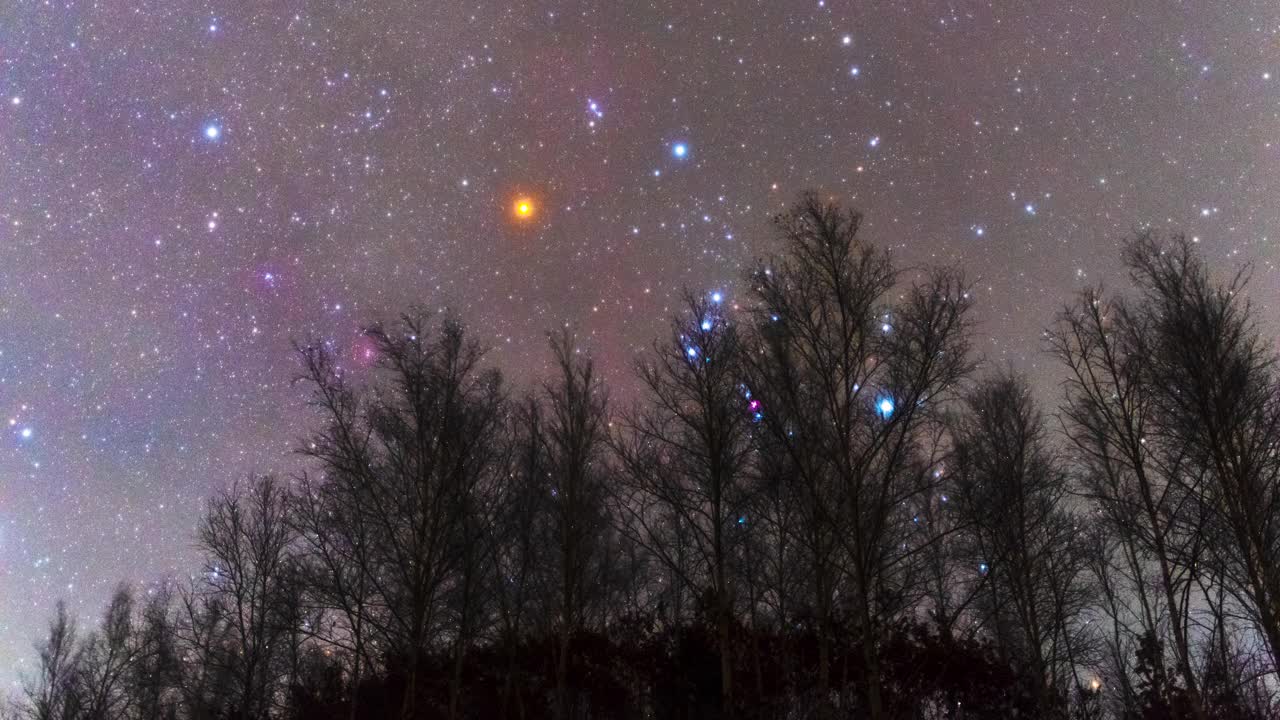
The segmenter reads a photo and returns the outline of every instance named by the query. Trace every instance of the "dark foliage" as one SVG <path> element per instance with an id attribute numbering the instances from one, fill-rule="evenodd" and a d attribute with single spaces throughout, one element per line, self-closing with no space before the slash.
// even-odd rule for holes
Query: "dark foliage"
<path id="1" fill-rule="evenodd" d="M 766 652 L 765 684 L 742 689 L 732 713 L 720 712 L 719 658 L 715 627 L 700 623 L 658 633 L 651 618 L 624 619 L 604 633 L 582 632 L 572 638 L 571 687 L 592 718 L 625 720 L 644 717 L 665 720 L 730 717 L 751 718 L 783 718 L 814 690 L 816 639 L 811 632 L 788 637 L 765 633 L 751 639 Z M 912 717 L 931 707 L 935 717 L 979 718 L 1034 717 L 1035 701 L 1030 678 L 999 660 L 991 645 L 977 640 L 945 640 L 923 624 L 905 623 L 891 629 L 881 650 L 886 682 L 886 708 L 892 717 Z M 523 717 L 532 720 L 554 717 L 555 667 L 550 662 L 558 636 L 522 640 L 516 655 L 521 677 L 515 701 L 504 697 L 504 658 L 499 647 L 478 648 L 467 658 L 463 693 L 470 699 L 459 718 Z M 391 664 L 380 678 L 366 680 L 360 691 L 364 698 L 356 718 L 384 718 L 401 705 L 407 676 L 401 664 Z M 333 666 L 318 673 L 332 682 L 317 686 L 318 691 L 295 694 L 298 717 L 334 720 L 351 717 Z M 422 718 L 447 718 L 450 657 L 429 655 L 416 703 Z M 857 683 L 861 649 L 852 644 L 836 644 L 834 693 L 855 699 L 862 692 Z M 746 654 L 735 651 L 736 671 L 749 676 Z M 747 628 L 735 628 L 736 645 L 747 645 Z M 512 705 L 524 710 L 510 713 Z"/>

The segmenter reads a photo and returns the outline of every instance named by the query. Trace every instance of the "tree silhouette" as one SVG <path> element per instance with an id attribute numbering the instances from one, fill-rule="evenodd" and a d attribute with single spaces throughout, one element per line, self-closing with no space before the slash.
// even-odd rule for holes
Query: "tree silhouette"
<path id="1" fill-rule="evenodd" d="M 1274 668 L 1280 660 L 1280 452 L 1280 394 L 1274 374 L 1275 354 L 1259 335 L 1254 311 L 1243 295 L 1248 275 L 1242 271 L 1223 283 L 1215 282 L 1190 242 L 1180 236 L 1164 240 L 1147 232 L 1126 244 L 1124 258 L 1143 302 L 1137 312 L 1147 328 L 1144 371 L 1152 388 L 1162 434 L 1186 450 L 1192 476 L 1205 478 L 1191 489 L 1206 507 L 1210 540 L 1207 557 L 1211 570 L 1265 638 Z"/>
<path id="2" fill-rule="evenodd" d="M 496 439 L 503 401 L 500 375 L 480 369 L 481 349 L 465 339 L 463 324 L 448 316 L 437 327 L 422 314 L 404 316 L 393 329 L 373 328 L 369 332 L 380 373 L 374 386 L 357 389 L 350 385 L 331 348 L 319 342 L 298 349 L 315 406 L 321 413 L 323 426 L 302 449 L 324 469 L 327 487 L 320 491 L 346 506 L 341 520 L 327 527 L 333 552 L 346 554 L 359 565 L 353 576 L 340 577 L 331 559 L 325 575 L 340 586 L 328 591 L 338 595 L 349 625 L 358 625 L 356 656 L 365 654 L 364 632 L 375 633 L 385 659 L 402 664 L 406 675 L 402 715 L 415 717 L 425 656 L 441 636 L 445 597 L 454 588 L 460 561 L 466 573 L 474 570 L 456 551 L 467 519 L 469 494 L 497 469 Z M 468 629 L 459 625 L 448 629 L 457 643 L 465 644 Z M 316 517 L 312 520 L 339 520 L 335 517 Z"/>
<path id="3" fill-rule="evenodd" d="M 242 478 L 208 499 L 194 538 L 203 563 L 184 581 L 120 587 L 86 632 L 59 602 L 21 693 L 0 715 L 44 720 L 635 719 L 725 718 L 1249 720 L 1280 716 L 1276 681 L 1280 642 L 1280 427 L 1280 384 L 1242 273 L 1220 280 L 1185 239 L 1140 232 L 1121 254 L 1134 286 L 1128 295 L 1091 289 L 1068 304 L 1045 336 L 1066 377 L 1058 424 L 1044 419 L 1027 379 L 1010 369 L 973 375 L 969 288 L 955 269 L 901 268 L 859 235 L 861 216 L 809 193 L 775 219 L 776 250 L 751 266 L 742 297 L 688 292 L 666 335 L 636 359 L 637 390 L 617 412 L 590 353 L 566 327 L 550 336 L 548 372 L 523 392 L 511 393 L 456 315 L 417 310 L 363 332 L 365 364 L 349 369 L 339 346 L 319 338 L 298 345 L 299 377 L 312 413 L 298 422 L 298 465 L 288 475 Z"/>
<path id="4" fill-rule="evenodd" d="M 701 596 L 714 622 L 719 659 L 721 712 L 730 712 L 733 707 L 732 637 L 736 599 L 733 557 L 743 534 L 736 531 L 746 524 L 751 421 L 760 416 L 759 405 L 742 383 L 742 347 L 734 320 L 718 302 L 685 294 L 685 313 L 673 319 L 670 339 L 658 344 L 636 369 L 645 393 L 644 404 L 626 416 L 613 446 L 621 467 L 616 512 L 626 533 L 661 562 L 672 579 L 696 596 Z"/>
<path id="5" fill-rule="evenodd" d="M 895 307 L 885 301 L 898 278 L 889 256 L 857 238 L 861 217 L 808 195 L 774 221 L 781 237 L 782 254 L 761 262 L 751 275 L 755 328 L 746 374 L 748 387 L 763 406 L 763 422 L 777 451 L 787 454 L 795 492 L 807 497 L 800 540 L 806 549 L 819 648 L 818 684 L 819 716 L 830 717 L 832 622 L 837 591 L 847 598 L 860 643 L 864 700 L 869 718 L 883 717 L 879 660 L 874 650 L 887 623 L 909 606 L 916 581 L 909 571 L 921 549 L 912 530 L 913 508 L 929 499 L 932 475 L 923 468 L 919 437 L 936 418 L 946 396 L 969 370 L 965 317 L 969 304 L 967 287 L 955 272 L 941 269 L 926 272 Z"/>
<path id="6" fill-rule="evenodd" d="M 550 486 L 550 536 L 557 553 L 555 557 L 555 583 L 550 590 L 557 601 L 554 625 L 559 638 L 556 653 L 556 715 L 562 720 L 568 720 L 579 707 L 569 681 L 574 636 L 587 629 L 592 616 L 603 611 L 605 576 L 608 524 L 605 506 L 605 450 L 607 446 L 607 397 L 590 358 L 580 355 L 572 335 L 567 330 L 550 338 L 555 371 L 553 378 L 542 387 L 546 416 L 542 434 Z"/>
<path id="7" fill-rule="evenodd" d="M 82 705 L 78 684 L 78 677 L 81 652 L 76 643 L 77 632 L 75 622 L 69 618 L 64 602 L 59 601 L 56 606 L 55 614 L 50 623 L 47 638 L 37 645 L 39 661 L 36 677 L 28 681 L 24 691 L 27 700 L 26 711 L 33 720 L 69 720 L 80 716 Z"/>
<path id="8" fill-rule="evenodd" d="M 1011 661 L 1028 666 L 1040 718 L 1063 716 L 1062 697 L 1083 687 L 1075 672 L 1083 659 L 1079 629 L 1093 589 L 1085 581 L 1085 545 L 1081 542 L 1080 525 L 1083 521 L 1067 508 L 1069 484 L 1063 460 L 1050 449 L 1043 418 L 1034 406 L 1028 385 L 1017 375 L 1003 374 L 984 379 L 969 393 L 952 432 L 955 446 L 950 469 L 956 489 L 956 507 L 966 519 L 966 530 L 976 551 L 987 590 L 983 621 L 993 628 L 998 649 Z"/>

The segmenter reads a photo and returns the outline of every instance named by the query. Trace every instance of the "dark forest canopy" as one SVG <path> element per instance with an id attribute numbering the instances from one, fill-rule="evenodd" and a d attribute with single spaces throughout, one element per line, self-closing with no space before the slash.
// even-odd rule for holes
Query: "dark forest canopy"
<path id="1" fill-rule="evenodd" d="M 80 629 L 59 603 L 23 695 L 7 712 L 37 719 L 406 718 L 1274 718 L 1280 650 L 1280 399 L 1274 352 L 1243 293 L 1245 274 L 1219 279 L 1184 239 L 1144 233 L 1128 239 L 1122 255 L 1135 289 L 1124 297 L 1092 289 L 1067 302 L 1045 336 L 1066 378 L 1060 408 L 1038 408 L 1022 375 L 979 363 L 970 350 L 970 292 L 962 274 L 946 268 L 916 269 L 910 281 L 887 253 L 858 238 L 859 215 L 808 194 L 775 220 L 776 252 L 753 265 L 740 311 L 695 292 L 635 368 L 640 400 L 626 407 L 613 404 L 589 357 L 566 331 L 549 338 L 553 370 L 535 388 L 510 389 L 456 316 L 414 312 L 367 334 L 379 360 L 371 376 L 353 381 L 331 345 L 299 342 L 300 383 L 314 413 L 297 421 L 299 463 L 290 475 L 244 479 L 210 500 L 196 536 L 205 563 L 188 583 L 161 583 L 142 594 L 122 585 L 93 629 Z"/>

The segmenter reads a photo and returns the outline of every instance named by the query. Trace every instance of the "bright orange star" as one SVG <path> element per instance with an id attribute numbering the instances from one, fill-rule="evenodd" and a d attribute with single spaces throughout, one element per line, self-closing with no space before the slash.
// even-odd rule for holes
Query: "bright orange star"
<path id="1" fill-rule="evenodd" d="M 517 219 L 528 219 L 533 216 L 535 209 L 533 201 L 526 197 L 521 197 L 516 200 L 513 206 L 513 211 Z"/>

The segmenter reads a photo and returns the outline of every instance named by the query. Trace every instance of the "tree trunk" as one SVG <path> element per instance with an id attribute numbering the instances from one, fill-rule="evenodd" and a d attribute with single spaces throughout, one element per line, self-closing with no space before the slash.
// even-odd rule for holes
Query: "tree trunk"
<path id="1" fill-rule="evenodd" d="M 352 683 L 350 691 L 349 720 L 357 720 L 358 702 L 361 679 L 363 644 L 363 622 L 364 575 L 362 571 L 360 578 L 360 601 L 358 601 L 354 624 L 354 635 L 355 651 L 353 660 Z"/>
<path id="2" fill-rule="evenodd" d="M 570 630 L 567 625 L 562 629 L 559 644 L 559 656 L 557 662 L 556 678 L 557 688 L 557 708 L 556 715 L 559 720 L 569 720 L 570 715 L 569 708 L 567 681 L 570 644 Z"/>
<path id="3" fill-rule="evenodd" d="M 453 673 L 450 684 L 449 715 L 450 720 L 458 720 L 458 708 L 461 692 L 461 682 L 465 650 L 464 641 L 460 638 L 456 644 Z"/>
<path id="4" fill-rule="evenodd" d="M 725 606 L 728 602 L 721 600 L 718 627 L 720 659 L 721 685 L 721 719 L 735 716 L 732 688 L 732 655 L 730 651 L 730 634 L 729 611 Z"/>
<path id="5" fill-rule="evenodd" d="M 401 714 L 402 720 L 416 720 L 416 701 L 420 660 L 420 650 L 415 641 L 410 653 L 408 673 L 404 696 L 402 701 Z"/>
<path id="6" fill-rule="evenodd" d="M 883 704 L 878 650 L 875 646 L 875 640 L 869 606 L 865 598 L 862 603 L 861 614 L 861 643 L 863 663 L 863 676 L 865 699 L 867 703 L 867 717 L 871 720 L 880 720 L 883 716 Z"/>
<path id="7" fill-rule="evenodd" d="M 830 699 L 831 628 L 825 603 L 821 603 L 825 606 L 820 611 L 820 620 L 818 624 L 818 672 L 817 691 L 818 695 L 817 716 L 819 720 L 832 720 L 832 710 Z"/>

